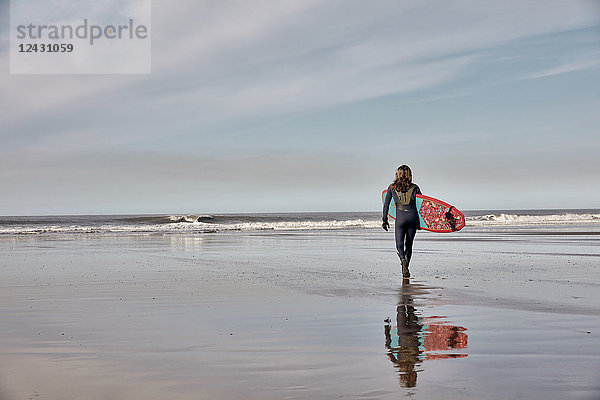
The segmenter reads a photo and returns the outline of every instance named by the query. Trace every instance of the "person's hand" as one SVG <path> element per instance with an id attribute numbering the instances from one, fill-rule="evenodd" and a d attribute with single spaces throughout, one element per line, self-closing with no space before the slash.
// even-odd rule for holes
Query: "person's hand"
<path id="1" fill-rule="evenodd" d="M 389 224 L 387 220 L 384 220 L 382 224 L 382 228 L 386 231 L 388 231 L 389 227 Z"/>

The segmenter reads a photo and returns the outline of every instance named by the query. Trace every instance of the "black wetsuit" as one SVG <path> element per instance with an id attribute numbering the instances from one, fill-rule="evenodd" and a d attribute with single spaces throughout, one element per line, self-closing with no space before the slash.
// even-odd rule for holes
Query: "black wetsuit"
<path id="1" fill-rule="evenodd" d="M 412 247 L 416 232 L 419 226 L 419 219 L 418 212 L 416 208 L 416 195 L 421 193 L 420 189 L 416 184 L 412 184 L 414 187 L 411 194 L 409 205 L 402 205 L 398 198 L 398 194 L 389 186 L 387 192 L 383 207 L 383 221 L 388 222 L 388 211 L 390 202 L 393 197 L 396 207 L 395 236 L 397 252 L 400 258 L 405 257 L 408 264 L 412 255 Z"/>

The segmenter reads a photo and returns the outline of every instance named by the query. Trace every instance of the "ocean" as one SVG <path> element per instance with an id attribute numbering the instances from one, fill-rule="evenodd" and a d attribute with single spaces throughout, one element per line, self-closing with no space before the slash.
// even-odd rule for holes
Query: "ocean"
<path id="1" fill-rule="evenodd" d="M 169 214 L 111 215 L 24 216 L 0 216 L 0 235 L 86 234 L 156 234 L 215 233 L 233 231 L 266 231 L 270 230 L 283 231 L 313 231 L 381 228 L 381 212 L 320 212 L 318 213 L 281 213 L 215 214 Z M 600 209 L 556 209 L 554 210 L 492 210 L 466 211 L 466 229 L 473 228 L 515 227 L 542 228 L 581 228 L 595 230 L 600 227 Z"/>

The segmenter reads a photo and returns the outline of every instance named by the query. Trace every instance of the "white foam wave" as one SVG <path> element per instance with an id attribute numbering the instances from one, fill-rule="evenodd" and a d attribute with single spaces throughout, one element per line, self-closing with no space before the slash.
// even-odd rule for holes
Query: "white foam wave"
<path id="1" fill-rule="evenodd" d="M 593 214 L 589 213 L 581 214 L 571 213 L 547 215 L 530 215 L 508 214 L 503 213 L 499 214 L 491 214 L 479 216 L 466 217 L 466 226 L 516 226 L 539 225 L 553 225 L 557 224 L 561 225 L 570 224 L 596 224 L 600 223 L 600 214 Z"/>
<path id="2" fill-rule="evenodd" d="M 252 222 L 225 224 L 198 223 L 209 229 L 226 230 L 312 230 L 325 230 L 355 228 L 372 228 L 380 226 L 381 222 L 359 219 L 352 220 L 332 220 L 310 221 L 287 221 L 265 222 Z"/>
<path id="3" fill-rule="evenodd" d="M 241 231 L 258 231 L 267 230 L 286 231 L 295 230 L 329 230 L 359 228 L 372 228 L 380 226 L 380 221 L 366 221 L 362 219 L 348 220 L 297 221 L 255 222 L 220 224 L 201 222 L 196 221 L 199 217 L 189 218 L 184 221 L 179 217 L 172 216 L 173 222 L 164 224 L 132 225 L 68 226 L 49 225 L 45 226 L 0 226 L 0 234 L 20 234 L 27 235 L 59 233 L 84 234 L 91 233 L 154 233 L 200 232 Z"/>
<path id="4" fill-rule="evenodd" d="M 171 215 L 170 217 L 169 215 L 169 220 L 176 223 L 185 222 L 189 223 L 193 223 L 198 221 L 198 218 L 207 217 L 211 217 L 209 216 L 188 215 Z"/>
<path id="5" fill-rule="evenodd" d="M 156 216 L 126 219 L 116 218 L 110 221 L 102 220 L 95 223 L 94 219 L 61 224 L 53 221 L 33 222 L 29 223 L 25 221 L 0 223 L 0 234 L 16 235 L 57 234 L 100 234 L 123 233 L 143 234 L 164 233 L 193 233 L 239 231 L 312 231 L 354 229 L 380 229 L 381 223 L 378 213 L 366 216 L 355 216 L 336 219 L 335 214 L 317 219 L 312 216 L 303 216 L 286 218 L 281 216 L 251 216 L 245 215 L 237 216 L 187 215 Z M 466 217 L 466 227 L 522 226 L 581 225 L 600 225 L 600 213 L 593 212 L 569 213 L 558 213 L 550 215 L 540 215 L 536 212 L 526 213 L 493 213 Z"/>

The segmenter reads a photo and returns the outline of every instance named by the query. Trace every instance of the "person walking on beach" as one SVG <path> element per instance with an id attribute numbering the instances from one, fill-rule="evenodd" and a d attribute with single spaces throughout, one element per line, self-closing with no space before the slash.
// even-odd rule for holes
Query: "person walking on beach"
<path id="1" fill-rule="evenodd" d="M 421 193 L 420 189 L 417 184 L 412 183 L 412 170 L 406 165 L 402 165 L 396 171 L 395 176 L 395 180 L 389 185 L 383 207 L 382 228 L 387 231 L 389 230 L 388 213 L 390 202 L 393 198 L 396 206 L 395 237 L 397 253 L 400 259 L 402 267 L 402 273 L 404 278 L 410 278 L 409 267 L 412 254 L 412 248 L 417 229 L 419 229 L 419 219 L 416 207 L 416 195 Z"/>

